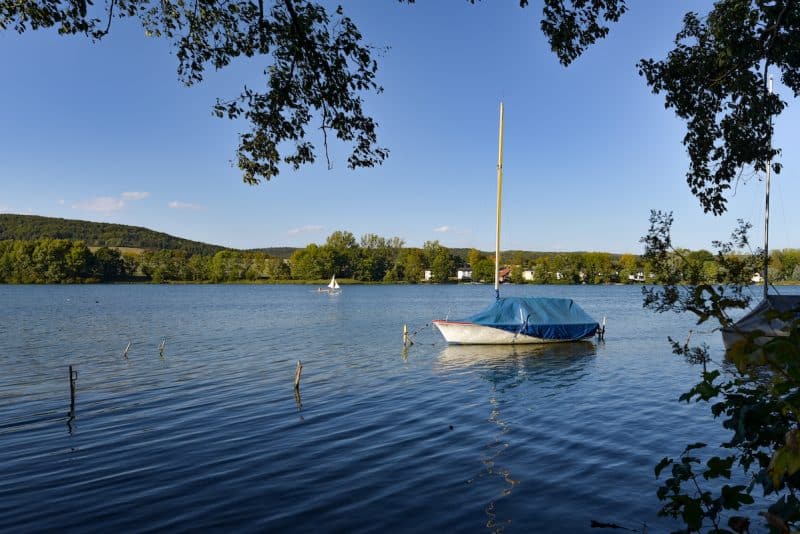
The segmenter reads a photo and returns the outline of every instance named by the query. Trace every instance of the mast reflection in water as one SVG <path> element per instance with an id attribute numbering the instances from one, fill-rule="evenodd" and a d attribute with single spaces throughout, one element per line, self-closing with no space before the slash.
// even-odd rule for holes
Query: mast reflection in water
<path id="1" fill-rule="evenodd" d="M 457 372 L 468 368 L 491 383 L 488 401 L 490 411 L 488 422 L 495 427 L 492 438 L 485 446 L 485 451 L 481 459 L 482 469 L 466 482 L 471 485 L 486 479 L 494 480 L 500 484 L 484 507 L 487 518 L 485 527 L 493 532 L 503 532 L 514 520 L 510 517 L 498 517 L 497 500 L 511 496 L 516 486 L 525 480 L 515 477 L 503 463 L 503 457 L 514 442 L 510 437 L 512 426 L 503 416 L 501 412 L 507 402 L 506 392 L 527 381 L 557 382 L 560 388 L 568 387 L 585 375 L 587 361 L 596 355 L 596 347 L 591 341 L 559 344 L 528 345 L 449 345 L 442 350 L 438 358 L 439 370 L 444 373 Z"/>

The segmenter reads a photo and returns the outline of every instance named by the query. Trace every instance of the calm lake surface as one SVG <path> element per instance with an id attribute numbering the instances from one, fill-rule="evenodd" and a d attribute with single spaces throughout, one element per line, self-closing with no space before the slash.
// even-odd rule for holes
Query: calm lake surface
<path id="1" fill-rule="evenodd" d="M 503 295 L 571 296 L 596 320 L 608 316 L 606 342 L 524 348 L 448 347 L 429 325 L 432 318 L 455 318 L 479 311 L 495 298 L 492 286 L 345 286 L 340 296 L 319 295 L 309 286 L 215 286 L 95 285 L 91 286 L 0 286 L 0 531 L 185 531 L 190 530 L 404 532 L 585 532 L 593 519 L 662 533 L 676 525 L 656 515 L 659 505 L 653 468 L 663 456 L 677 456 L 690 441 L 717 443 L 726 435 L 704 406 L 678 403 L 678 396 L 699 380 L 699 370 L 671 354 L 666 336 L 682 339 L 694 327 L 693 341 L 707 341 L 716 360 L 723 359 L 719 334 L 693 326 L 692 317 L 644 311 L 639 286 L 503 286 Z M 72 363 L 78 371 L 75 418 L 68 420 L 70 396 L 67 366 Z M 417 332 L 414 347 L 402 349 L 402 324 Z M 304 363 L 299 399 L 293 393 L 296 361 Z M 131 341 L 127 360 L 122 352 Z"/>

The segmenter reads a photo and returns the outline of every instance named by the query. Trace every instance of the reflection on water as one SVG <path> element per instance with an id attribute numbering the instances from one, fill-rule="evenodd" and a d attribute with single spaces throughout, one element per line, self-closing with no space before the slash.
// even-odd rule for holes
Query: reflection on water
<path id="1" fill-rule="evenodd" d="M 492 533 L 499 533 L 512 524 L 512 518 L 498 517 L 498 500 L 510 497 L 519 482 L 502 462 L 502 457 L 512 444 L 508 437 L 512 428 L 501 412 L 507 391 L 527 381 L 545 378 L 553 384 L 552 374 L 560 375 L 555 383 L 563 388 L 573 383 L 586 374 L 585 365 L 597 352 L 594 343 L 586 342 L 533 345 L 449 345 L 441 351 L 438 358 L 439 370 L 444 373 L 468 369 L 474 371 L 491 384 L 489 403 L 491 411 L 488 422 L 497 427 L 493 439 L 485 447 L 485 451 L 481 459 L 482 469 L 477 475 L 468 480 L 468 485 L 487 478 L 493 478 L 501 482 L 503 487 L 484 507 L 487 518 L 485 525 Z"/>
<path id="2" fill-rule="evenodd" d="M 494 384 L 499 384 L 506 387 L 514 384 L 505 384 L 510 378 L 514 383 L 534 379 L 539 373 L 558 373 L 561 379 L 580 378 L 585 365 L 596 353 L 596 345 L 592 342 L 585 342 L 532 345 L 449 345 L 440 352 L 437 363 L 440 370 L 446 373 L 466 369 L 476 371 L 483 377 Z"/>

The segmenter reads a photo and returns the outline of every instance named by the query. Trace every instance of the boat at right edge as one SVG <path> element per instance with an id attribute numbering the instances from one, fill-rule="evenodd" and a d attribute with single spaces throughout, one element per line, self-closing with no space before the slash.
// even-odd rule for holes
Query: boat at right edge
<path id="1" fill-rule="evenodd" d="M 763 345 L 772 339 L 788 336 L 794 322 L 800 319 L 800 295 L 781 295 L 769 293 L 769 223 L 770 201 L 771 160 L 766 167 L 765 192 L 765 224 L 763 282 L 764 295 L 762 300 L 749 312 L 732 325 L 721 329 L 723 343 L 726 350 L 730 350 L 736 346 L 744 343 L 755 336 L 754 343 L 759 346 Z M 788 313 L 792 320 L 783 320 L 774 316 Z M 773 92 L 771 75 L 768 80 L 768 92 Z"/>

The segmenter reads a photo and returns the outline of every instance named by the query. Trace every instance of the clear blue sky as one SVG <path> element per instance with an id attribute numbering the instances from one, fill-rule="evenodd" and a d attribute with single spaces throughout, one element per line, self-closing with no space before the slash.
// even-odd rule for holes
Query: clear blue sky
<path id="1" fill-rule="evenodd" d="M 691 248 L 710 248 L 712 240 L 727 238 L 738 217 L 755 222 L 754 241 L 762 242 L 763 183 L 755 180 L 738 188 L 725 217 L 706 216 L 684 181 L 688 161 L 681 141 L 685 128 L 647 87 L 634 66 L 640 57 L 664 57 L 685 13 L 705 3 L 685 0 L 669 2 L 631 1 L 631 10 L 608 36 L 567 69 L 560 66 L 538 29 L 540 2 L 521 10 L 515 0 L 470 5 L 464 0 L 421 0 L 411 6 L 388 0 L 356 0 L 344 5 L 370 44 L 390 47 L 380 59 L 379 80 L 386 92 L 367 96 L 366 106 L 380 124 L 380 142 L 392 151 L 383 167 L 354 171 L 346 169 L 344 151 L 334 146 L 334 170 L 320 164 L 295 172 L 287 168 L 275 180 L 253 188 L 242 183 L 239 170 L 231 165 L 242 124 L 214 118 L 210 111 L 216 97 L 235 97 L 243 84 L 258 86 L 264 60 L 242 61 L 221 72 L 209 72 L 203 84 L 188 88 L 178 83 L 175 58 L 166 42 L 146 37 L 137 22 L 116 20 L 110 36 L 97 45 L 82 38 L 61 38 L 53 32 L 0 33 L 3 79 L 0 96 L 0 211 L 139 225 L 191 239 L 238 248 L 319 244 L 334 230 L 402 237 L 412 247 L 437 238 L 444 246 L 493 249 L 498 106 L 501 99 L 506 107 L 503 248 L 547 251 L 588 250 L 640 253 L 651 207 L 675 212 L 674 243 Z M 800 213 L 790 207 L 798 192 L 800 120 L 792 105 L 777 122 L 776 142 L 783 147 L 784 172 L 774 181 L 771 248 L 799 247 L 800 241 L 791 230 L 800 226 Z M 791 93 L 778 87 L 791 102 Z"/>

